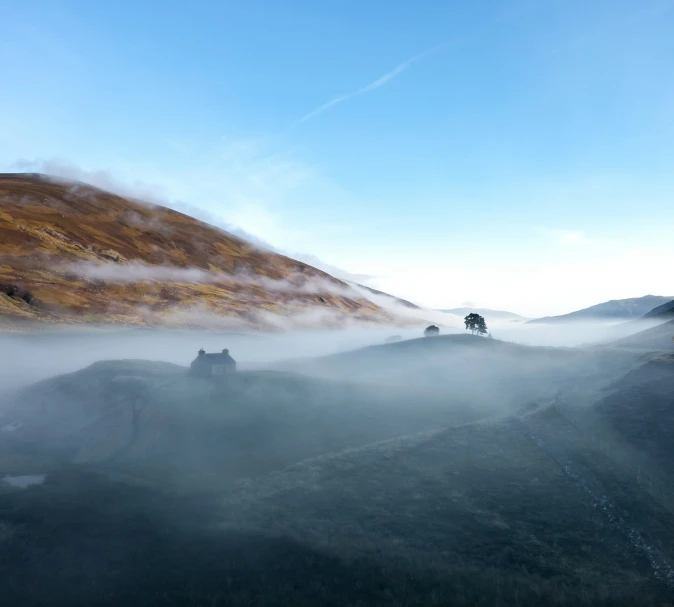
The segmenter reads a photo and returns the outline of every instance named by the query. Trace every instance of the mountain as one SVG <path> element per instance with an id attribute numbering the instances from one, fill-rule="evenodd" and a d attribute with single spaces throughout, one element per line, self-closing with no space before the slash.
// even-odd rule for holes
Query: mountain
<path id="1" fill-rule="evenodd" d="M 651 310 L 651 311 L 644 315 L 644 318 L 665 318 L 674 317 L 674 299 Z"/>
<path id="2" fill-rule="evenodd" d="M 541 318 L 528 321 L 529 324 L 538 323 L 551 323 L 605 321 L 612 320 L 617 321 L 641 318 L 656 307 L 671 301 L 673 296 L 662 296 L 648 295 L 642 297 L 619 300 L 613 300 L 563 315 Z"/>
<path id="3" fill-rule="evenodd" d="M 403 299 L 361 284 L 355 283 L 351 283 L 356 287 L 364 290 L 372 295 L 385 297 L 390 299 L 392 302 L 414 310 L 422 310 L 421 306 L 419 306 L 413 303 Z"/>
<path id="4" fill-rule="evenodd" d="M 424 325 L 435 324 L 443 330 L 451 330 L 463 328 L 458 319 L 446 315 L 439 311 L 423 307 L 409 301 L 382 291 L 354 282 L 349 282 L 351 287 L 380 308 L 401 319 L 406 319 L 409 325 Z"/>
<path id="5" fill-rule="evenodd" d="M 161 326 L 276 329 L 287 326 L 334 326 L 347 319 L 370 322 L 391 322 L 396 318 L 343 282 L 322 271 L 279 254 L 259 249 L 242 239 L 177 211 L 127 198 L 78 182 L 59 180 L 37 174 L 0 174 L 0 326 L 11 327 L 48 323 L 88 323 L 139 326 Z"/>
<path id="6" fill-rule="evenodd" d="M 497 310 L 463 307 L 459 308 L 437 310 L 442 312 L 454 314 L 463 317 L 471 313 L 476 313 L 484 317 L 487 322 L 500 320 L 507 321 L 524 321 L 528 319 L 512 312 Z"/>
<path id="7" fill-rule="evenodd" d="M 674 319 L 656 326 L 611 343 L 615 346 L 641 350 L 655 351 L 654 350 L 666 351 L 674 349 Z"/>

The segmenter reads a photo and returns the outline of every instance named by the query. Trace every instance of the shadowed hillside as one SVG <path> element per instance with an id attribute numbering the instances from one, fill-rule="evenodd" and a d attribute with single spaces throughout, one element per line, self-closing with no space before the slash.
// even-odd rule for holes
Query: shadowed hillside
<path id="1" fill-rule="evenodd" d="M 274 327 L 295 322 L 312 326 L 331 326 L 349 319 L 370 322 L 390 322 L 392 317 L 343 282 L 306 264 L 257 248 L 239 238 L 174 210 L 127 199 L 85 184 L 52 179 L 42 175 L 0 174 L 0 327 L 50 322 L 188 326 Z"/>
<path id="2" fill-rule="evenodd" d="M 630 466 L 618 464 L 592 435 L 591 424 L 609 427 L 640 456 L 660 463 L 669 451 L 671 361 L 622 349 L 534 348 L 465 334 L 414 339 L 286 364 L 291 371 L 253 371 L 215 378 L 190 377 L 184 367 L 161 362 L 132 360 L 99 361 L 77 372 L 45 380 L 7 398 L 0 426 L 0 594 L 9 604 L 24 596 L 36 605 L 385 605 L 666 606 L 674 586 L 673 509 L 635 479 Z M 39 478 L 25 490 L 11 482 Z"/>
<path id="3" fill-rule="evenodd" d="M 667 318 L 674 317 L 674 300 L 673 300 L 659 306 L 655 308 L 646 314 L 645 314 L 644 318 L 661 318 L 665 319 Z"/>
<path id="4" fill-rule="evenodd" d="M 19 393 L 3 411 L 0 428 L 19 427 L 4 433 L 6 438 L 24 443 L 37 444 L 63 461 L 103 466 L 107 470 L 143 478 L 150 482 L 182 483 L 203 488 L 235 478 L 266 473 L 323 453 L 356 447 L 402 434 L 435 428 L 480 417 L 485 412 L 460 399 L 449 403 L 439 395 L 426 395 L 410 408 L 407 393 L 399 393 L 381 386 L 367 386 L 273 371 L 240 372 L 229 377 L 209 379 L 189 376 L 186 368 L 166 363 L 130 360 L 99 362 L 83 370 L 41 382 Z"/>
<path id="5" fill-rule="evenodd" d="M 552 324 L 570 322 L 594 322 L 627 320 L 640 318 L 656 307 L 671 301 L 672 296 L 662 296 L 648 295 L 642 297 L 609 301 L 567 314 L 531 320 L 527 323 L 547 323 Z"/>
<path id="6" fill-rule="evenodd" d="M 537 418 L 467 425 L 435 433 L 408 437 L 305 462 L 268 477 L 223 486 L 220 492 L 179 494 L 131 485 L 69 467 L 51 471 L 45 484 L 24 490 L 0 491 L 0 593 L 12 605 L 28 598 L 31 605 L 264 605 L 495 606 L 668 606 L 668 559 L 672 558 L 671 514 L 610 469 L 600 454 L 576 438 L 573 429 L 544 412 Z"/>
<path id="7" fill-rule="evenodd" d="M 311 360 L 303 360 L 284 363 L 282 367 L 300 372 L 335 378 L 348 378 L 365 382 L 389 382 L 396 386 L 405 384 L 430 391 L 436 389 L 454 391 L 460 386 L 465 386 L 474 394 L 485 388 L 500 390 L 501 381 L 509 383 L 512 389 L 501 393 L 505 398 L 512 393 L 533 393 L 537 388 L 549 390 L 573 376 L 595 374 L 605 355 L 573 348 L 534 347 L 464 334 L 457 334 L 412 339 L 390 344 L 379 345 Z M 619 368 L 630 368 L 635 355 L 626 352 L 611 355 L 612 363 Z"/>
<path id="8" fill-rule="evenodd" d="M 658 325 L 612 343 L 615 347 L 630 348 L 637 350 L 656 351 L 670 351 L 674 349 L 674 319 Z"/>
<path id="9" fill-rule="evenodd" d="M 596 442 L 604 445 L 610 455 L 614 456 L 620 464 L 628 465 L 632 474 L 663 499 L 674 513 L 674 419 L 674 353 L 663 354 L 650 357 L 634 369 L 605 387 L 602 394 L 589 407 L 578 402 L 582 392 L 571 399 L 567 411 L 583 431 Z"/>

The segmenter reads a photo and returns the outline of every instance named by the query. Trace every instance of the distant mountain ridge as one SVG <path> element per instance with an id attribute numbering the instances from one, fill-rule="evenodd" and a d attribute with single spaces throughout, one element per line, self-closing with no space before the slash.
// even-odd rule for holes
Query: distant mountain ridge
<path id="1" fill-rule="evenodd" d="M 454 314 L 463 317 L 471 313 L 476 313 L 484 317 L 487 321 L 492 320 L 526 321 L 527 318 L 512 312 L 479 308 L 463 307 L 448 309 L 442 309 L 437 311 Z"/>
<path id="2" fill-rule="evenodd" d="M 641 297 L 609 301 L 563 315 L 540 318 L 528 321 L 528 324 L 539 323 L 545 323 L 552 324 L 570 322 L 584 322 L 608 320 L 628 320 L 640 318 L 662 305 L 671 302 L 672 296 L 647 295 Z"/>

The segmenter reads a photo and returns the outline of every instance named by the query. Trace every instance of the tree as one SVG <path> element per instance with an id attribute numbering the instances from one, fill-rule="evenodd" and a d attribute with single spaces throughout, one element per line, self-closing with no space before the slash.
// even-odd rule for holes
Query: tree
<path id="1" fill-rule="evenodd" d="M 431 325 L 425 329 L 424 334 L 427 337 L 431 336 L 438 335 L 440 330 L 437 326 L 433 325 Z"/>
<path id="2" fill-rule="evenodd" d="M 466 330 L 470 330 L 473 335 L 483 335 L 487 333 L 487 328 L 486 323 L 483 317 L 476 313 L 472 313 L 467 315 L 464 319 L 465 326 Z"/>

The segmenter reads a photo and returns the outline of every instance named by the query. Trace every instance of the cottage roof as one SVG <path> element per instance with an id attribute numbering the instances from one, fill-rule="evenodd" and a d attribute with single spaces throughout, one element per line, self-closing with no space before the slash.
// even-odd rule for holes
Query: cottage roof
<path id="1" fill-rule="evenodd" d="M 235 364 L 235 360 L 232 358 L 227 349 L 225 349 L 220 353 L 207 353 L 206 354 L 204 350 L 200 350 L 198 356 L 196 360 L 197 361 L 203 364 Z"/>

